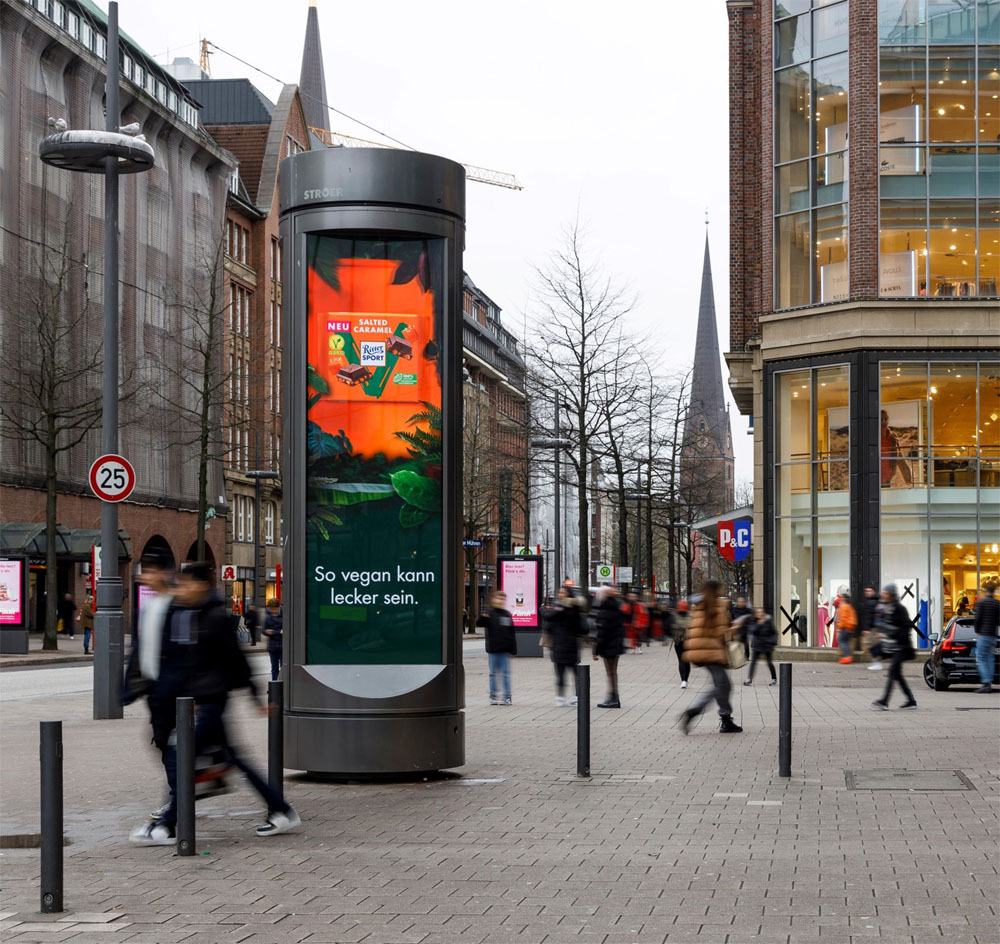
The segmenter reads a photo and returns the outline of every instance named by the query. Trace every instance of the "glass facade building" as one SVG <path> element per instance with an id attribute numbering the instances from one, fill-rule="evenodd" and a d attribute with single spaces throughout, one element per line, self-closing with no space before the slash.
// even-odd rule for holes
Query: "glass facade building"
<path id="1" fill-rule="evenodd" d="M 730 387 L 755 436 L 754 597 L 773 613 L 783 645 L 833 646 L 833 600 L 846 590 L 859 599 L 866 584 L 895 583 L 915 624 L 934 634 L 976 600 L 983 584 L 1000 572 L 1000 0 L 735 0 L 730 4 L 732 240 Z"/>

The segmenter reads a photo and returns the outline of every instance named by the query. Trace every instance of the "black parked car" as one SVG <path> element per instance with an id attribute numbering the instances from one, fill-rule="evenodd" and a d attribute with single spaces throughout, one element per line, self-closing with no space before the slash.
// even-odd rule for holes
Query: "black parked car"
<path id="1" fill-rule="evenodd" d="M 953 684 L 980 684 L 975 652 L 977 639 L 972 616 L 953 617 L 946 627 L 940 639 L 936 642 L 923 670 L 924 679 L 928 686 L 937 691 L 943 691 Z M 998 646 L 998 656 L 995 662 L 994 685 L 1000 684 L 1000 646 Z"/>

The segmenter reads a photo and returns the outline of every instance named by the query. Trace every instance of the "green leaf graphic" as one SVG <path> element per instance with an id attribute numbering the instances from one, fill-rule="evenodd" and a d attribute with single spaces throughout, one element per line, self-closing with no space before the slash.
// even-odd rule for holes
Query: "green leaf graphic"
<path id="1" fill-rule="evenodd" d="M 436 480 L 408 470 L 402 470 L 390 475 L 390 480 L 395 491 L 407 504 L 429 512 L 439 511 L 441 507 L 441 484 Z"/>
<path id="2" fill-rule="evenodd" d="M 431 517 L 429 512 L 407 504 L 402 506 L 399 513 L 399 521 L 402 528 L 410 528 L 418 526 Z"/>

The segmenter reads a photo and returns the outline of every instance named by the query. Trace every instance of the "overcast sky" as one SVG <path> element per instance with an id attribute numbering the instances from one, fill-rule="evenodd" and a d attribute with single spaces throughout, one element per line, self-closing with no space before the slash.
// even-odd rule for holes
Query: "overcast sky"
<path id="1" fill-rule="evenodd" d="M 420 150 L 515 174 L 526 189 L 520 192 L 469 183 L 465 267 L 477 285 L 501 306 L 505 324 L 519 336 L 532 305 L 533 265 L 544 261 L 578 212 L 588 232 L 588 252 L 640 297 L 632 318 L 637 332 L 647 334 L 664 371 L 682 368 L 693 356 L 707 207 L 721 350 L 728 350 L 728 92 L 727 21 L 724 0 L 655 3 L 626 0 L 615 4 L 514 0 L 484 4 L 448 0 L 356 2 L 317 0 L 330 104 Z M 201 36 L 287 83 L 298 81 L 308 7 L 306 0 L 228 2 L 120 0 L 120 26 L 162 63 L 181 55 L 196 58 Z M 274 102 L 281 86 L 218 51 L 210 58 L 213 77 L 247 77 Z M 752 442 L 746 420 L 731 407 L 738 480 L 752 478 Z M 334 114 L 333 129 L 368 138 L 372 133 Z"/>

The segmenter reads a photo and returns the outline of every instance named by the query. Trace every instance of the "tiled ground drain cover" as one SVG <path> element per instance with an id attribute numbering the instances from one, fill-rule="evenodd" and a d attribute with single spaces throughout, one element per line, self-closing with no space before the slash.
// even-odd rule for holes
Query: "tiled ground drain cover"
<path id="1" fill-rule="evenodd" d="M 847 789 L 858 790 L 932 791 L 963 790 L 971 790 L 975 789 L 970 780 L 959 770 L 926 770 L 877 769 L 873 770 L 845 770 Z"/>

